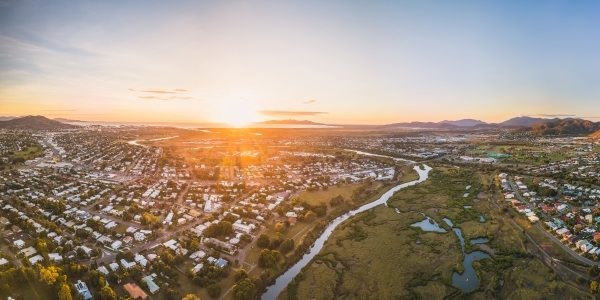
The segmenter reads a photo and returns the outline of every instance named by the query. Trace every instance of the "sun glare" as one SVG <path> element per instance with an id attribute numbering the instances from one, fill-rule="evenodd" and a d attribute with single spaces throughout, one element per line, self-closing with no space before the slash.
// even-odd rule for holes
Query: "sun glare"
<path id="1" fill-rule="evenodd" d="M 259 121 L 259 117 L 257 114 L 255 109 L 250 101 L 241 99 L 225 101 L 220 105 L 218 114 L 219 116 L 219 121 L 226 123 L 233 126 L 240 127 L 246 126 L 253 122 Z"/>

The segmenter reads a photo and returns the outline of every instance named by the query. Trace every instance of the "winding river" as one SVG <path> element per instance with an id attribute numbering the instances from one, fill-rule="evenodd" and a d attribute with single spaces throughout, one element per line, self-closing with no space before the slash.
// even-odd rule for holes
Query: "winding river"
<path id="1" fill-rule="evenodd" d="M 393 159 L 395 161 L 403 161 L 409 163 L 417 163 L 414 161 L 405 159 L 383 155 L 365 152 L 357 150 L 348 149 L 344 149 L 344 150 L 356 153 L 362 155 L 380 157 L 390 158 Z"/>
<path id="2" fill-rule="evenodd" d="M 424 164 L 425 169 L 421 170 L 418 165 L 413 168 L 419 173 L 419 179 L 414 181 L 408 182 L 394 187 L 385 193 L 378 199 L 372 202 L 368 203 L 333 220 L 325 229 L 319 238 L 315 242 L 308 253 L 304 254 L 301 260 L 294 265 L 287 271 L 276 279 L 275 284 L 267 288 L 267 291 L 262 295 L 262 299 L 265 300 L 276 299 L 283 290 L 301 270 L 305 266 L 318 254 L 333 231 L 338 225 L 352 216 L 382 204 L 387 205 L 387 200 L 396 192 L 406 187 L 411 186 L 424 181 L 428 178 L 428 173 L 432 168 Z M 372 154 L 356 151 L 358 154 L 372 155 Z"/>
<path id="3" fill-rule="evenodd" d="M 170 139 L 179 137 L 177 136 L 172 136 L 170 137 L 158 138 L 146 140 L 136 140 L 128 141 L 127 143 L 132 145 L 136 145 L 144 147 L 148 147 L 148 146 L 137 143 L 140 141 L 157 141 Z"/>

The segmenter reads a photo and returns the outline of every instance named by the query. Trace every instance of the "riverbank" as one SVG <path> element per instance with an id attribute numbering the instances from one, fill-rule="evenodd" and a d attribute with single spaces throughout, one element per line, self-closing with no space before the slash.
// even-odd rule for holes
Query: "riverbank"
<path id="1" fill-rule="evenodd" d="M 418 183 L 426 180 L 427 175 L 431 168 L 427 167 L 423 170 L 416 166 L 413 169 L 420 174 L 419 180 L 406 183 L 395 186 L 386 192 L 377 200 L 363 205 L 356 209 L 337 217 L 329 222 L 320 222 L 311 232 L 315 233 L 312 237 L 318 237 L 314 242 L 314 247 L 312 242 L 309 244 L 304 244 L 296 250 L 305 249 L 304 251 L 310 249 L 309 253 L 303 253 L 302 258 L 299 262 L 294 265 L 282 275 L 277 278 L 274 285 L 269 287 L 262 297 L 262 299 L 275 299 L 280 293 L 308 263 L 321 249 L 329 236 L 339 224 L 352 216 L 372 208 L 386 203 L 388 199 L 401 189 Z M 331 218 L 336 217 L 332 213 Z M 311 242 L 311 239 L 306 240 Z"/>

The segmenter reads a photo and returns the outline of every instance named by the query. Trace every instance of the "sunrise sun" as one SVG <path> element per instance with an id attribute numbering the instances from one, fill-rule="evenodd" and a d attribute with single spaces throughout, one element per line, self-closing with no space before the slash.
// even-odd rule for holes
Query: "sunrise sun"
<path id="1" fill-rule="evenodd" d="M 233 126 L 240 127 L 246 126 L 253 122 L 259 121 L 259 117 L 253 105 L 250 101 L 241 99 L 236 99 L 234 100 L 230 100 L 224 101 L 219 105 L 218 110 L 218 117 L 220 122 L 223 122 Z"/>

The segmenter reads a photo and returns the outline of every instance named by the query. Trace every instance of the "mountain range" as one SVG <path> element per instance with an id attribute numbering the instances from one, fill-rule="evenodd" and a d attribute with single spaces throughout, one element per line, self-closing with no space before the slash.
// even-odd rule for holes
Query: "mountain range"
<path id="1" fill-rule="evenodd" d="M 564 119 L 556 118 L 550 119 L 529 117 L 527 116 L 522 116 L 509 119 L 500 123 L 487 123 L 483 121 L 474 119 L 465 119 L 450 121 L 451 120 L 446 120 L 439 122 L 412 122 L 396 123 L 384 125 L 380 125 L 383 129 L 404 128 L 435 129 L 450 129 L 473 128 L 473 129 L 480 128 L 499 128 L 522 127 L 532 126 L 539 123 L 549 123 L 567 120 L 580 120 L 578 119 L 568 118 Z"/>
<path id="2" fill-rule="evenodd" d="M 535 124 L 531 126 L 522 127 L 517 129 L 516 132 L 529 132 L 535 135 L 588 135 L 600 137 L 600 122 L 593 122 L 588 120 L 574 119 L 568 120 L 560 120 L 552 122 L 543 122 Z"/>
<path id="3" fill-rule="evenodd" d="M 412 122 L 396 123 L 383 125 L 361 126 L 366 129 L 375 129 L 386 130 L 403 128 L 408 129 L 431 129 L 454 130 L 483 129 L 490 128 L 501 128 L 510 129 L 515 132 L 526 133 L 530 133 L 536 135 L 587 135 L 600 138 L 600 122 L 596 123 L 588 120 L 570 118 L 560 119 L 561 118 L 548 119 L 528 117 L 516 117 L 500 123 L 488 123 L 474 119 L 467 119 L 451 121 L 447 120 L 439 122 Z M 0 117 L 0 129 L 46 130 L 73 129 L 79 126 L 68 124 L 41 116 L 27 116 L 25 117 Z M 253 124 L 290 125 L 326 125 L 306 120 L 269 120 L 271 121 L 258 122 Z M 57 119 L 65 122 L 72 121 L 65 119 Z M 347 128 L 352 128 L 352 126 L 347 126 Z"/>
<path id="4" fill-rule="evenodd" d="M 76 128 L 79 126 L 67 124 L 41 116 L 24 116 L 26 117 L 13 118 L 5 120 L 0 121 L 0 129 L 11 129 L 34 130 L 47 130 L 70 129 Z"/>

